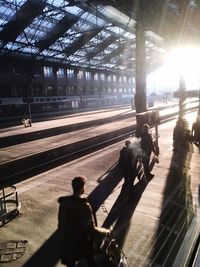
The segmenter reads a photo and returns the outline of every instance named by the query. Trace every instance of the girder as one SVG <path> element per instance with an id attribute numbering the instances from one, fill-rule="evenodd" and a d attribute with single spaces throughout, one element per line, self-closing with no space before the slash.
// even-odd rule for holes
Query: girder
<path id="1" fill-rule="evenodd" d="M 58 38 L 63 36 L 65 32 L 71 28 L 79 19 L 76 15 L 72 18 L 71 18 L 64 16 L 51 30 L 46 33 L 44 37 L 35 44 L 38 48 L 39 46 L 40 51 L 44 51 L 43 50 L 48 48 L 51 44 L 55 43 L 55 42 Z"/>
<path id="2" fill-rule="evenodd" d="M 137 1 L 133 0 L 104 0 L 100 1 L 84 0 L 14 0 L 0 0 L 0 55 L 16 53 L 46 60 L 53 60 L 62 63 L 70 64 L 74 66 L 79 66 L 104 69 L 113 71 L 121 69 L 135 71 L 135 28 L 137 17 Z M 148 62 L 151 66 L 150 62 L 155 62 L 155 58 L 160 56 L 159 48 L 165 48 L 178 34 L 176 27 L 180 22 L 178 18 L 187 13 L 189 0 L 180 1 L 176 0 L 166 1 L 150 0 L 141 0 L 145 11 L 145 28 L 146 32 L 152 32 L 152 35 L 145 34 L 145 38 L 154 47 L 154 54 L 147 46 L 146 49 L 147 58 L 153 59 Z M 184 22 L 192 35 L 198 39 L 199 29 L 193 29 L 193 25 L 199 21 L 195 4 L 192 12 L 195 16 L 188 17 Z M 182 31 L 182 36 L 189 32 Z M 160 34 L 155 37 L 155 33 Z"/>
<path id="3" fill-rule="evenodd" d="M 34 19 L 36 17 L 40 14 L 45 7 L 46 5 L 45 1 L 41 0 L 37 1 L 33 0 L 28 0 L 16 11 L 15 15 L 10 18 L 9 22 L 4 25 L 2 30 L 0 33 L 0 40 L 5 41 L 3 42 L 15 41 L 16 39 L 24 30 Z"/>
<path id="4" fill-rule="evenodd" d="M 63 51 L 66 55 L 67 56 L 74 54 L 74 53 L 82 47 L 90 40 L 94 37 L 100 32 L 101 32 L 102 28 L 100 27 L 101 28 L 94 29 L 90 29 L 88 30 L 84 33 L 74 42 L 68 47 Z"/>
<path id="5" fill-rule="evenodd" d="M 106 47 L 107 47 L 117 40 L 119 38 L 115 36 L 113 36 L 111 35 L 94 48 L 92 51 L 87 54 L 87 59 L 90 60 L 97 55 L 102 51 L 104 51 Z"/>

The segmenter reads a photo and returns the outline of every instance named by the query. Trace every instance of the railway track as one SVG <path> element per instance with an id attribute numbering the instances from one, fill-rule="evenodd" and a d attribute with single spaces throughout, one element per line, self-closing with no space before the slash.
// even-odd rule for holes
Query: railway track
<path id="1" fill-rule="evenodd" d="M 108 146 L 123 140 L 127 138 L 131 135 L 134 135 L 136 127 L 136 123 L 134 125 L 110 132 L 86 139 L 70 144 L 60 147 L 48 150 L 11 161 L 0 165 L 1 181 L 1 186 L 10 185 L 31 177 L 35 175 L 56 167 L 71 161 Z M 170 120 L 175 119 L 178 114 L 178 111 L 161 116 L 161 122 L 159 123 L 164 123 Z M 186 108 L 186 112 L 190 112 L 196 110 L 197 106 L 193 107 Z"/>
<path id="2" fill-rule="evenodd" d="M 133 112 L 129 113 L 125 113 L 117 114 L 113 116 L 99 119 L 98 120 L 94 120 L 76 123 L 68 125 L 59 126 L 57 127 L 53 127 L 49 129 L 45 129 L 39 130 L 32 132 L 21 133 L 17 135 L 13 136 L 5 136 L 0 138 L 0 148 L 3 148 L 9 146 L 16 145 L 22 143 L 26 143 L 32 141 L 50 137 L 57 135 L 56 136 L 66 133 L 73 132 L 79 130 L 91 127 L 99 126 L 107 123 L 111 123 L 115 121 L 122 121 L 126 119 L 131 118 L 137 113 Z M 163 106 L 162 106 L 157 109 L 162 110 L 168 108 L 172 108 L 177 107 L 177 104 L 169 104 L 171 105 Z M 60 117 L 61 120 L 64 117 Z"/>

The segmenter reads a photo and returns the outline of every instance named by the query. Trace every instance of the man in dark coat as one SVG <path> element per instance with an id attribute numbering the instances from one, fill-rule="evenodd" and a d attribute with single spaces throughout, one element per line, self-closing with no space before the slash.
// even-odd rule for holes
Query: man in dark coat
<path id="1" fill-rule="evenodd" d="M 135 161 L 133 152 L 131 148 L 131 142 L 130 140 L 126 140 L 125 142 L 125 146 L 120 150 L 119 165 L 122 171 L 124 176 L 125 182 L 131 179 L 135 176 L 136 172 L 134 161 L 135 163 Z"/>
<path id="2" fill-rule="evenodd" d="M 124 183 L 121 190 L 121 195 L 126 195 L 128 198 L 130 193 L 131 194 L 135 177 L 136 177 L 136 167 L 137 161 L 135 156 L 133 152 L 133 148 L 131 146 L 131 142 L 130 140 L 126 140 L 125 142 L 125 146 L 120 150 L 119 165 L 119 166 L 122 171 L 124 178 Z"/>
<path id="3" fill-rule="evenodd" d="M 89 267 L 95 267 L 94 254 L 94 248 L 95 236 L 96 232 L 109 233 L 109 230 L 102 228 L 97 228 L 95 215 L 92 210 L 91 206 L 86 198 L 82 198 L 81 196 L 84 192 L 84 188 L 86 180 L 87 179 L 81 176 L 79 177 L 75 177 L 72 181 L 73 194 L 70 196 L 64 196 L 59 198 L 58 201 L 60 205 L 58 215 L 58 229 L 60 240 L 61 262 L 68 267 L 74 267 L 77 261 L 78 261 L 86 257 Z"/>
<path id="4" fill-rule="evenodd" d="M 149 132 L 149 128 L 150 128 L 148 124 L 144 124 L 142 128 L 141 135 L 141 147 L 143 155 L 143 162 L 145 175 L 149 178 L 153 178 L 154 176 L 154 175 L 150 173 L 149 165 L 150 161 L 150 157 L 152 152 L 156 155 L 157 155 L 157 153 L 154 146 L 151 134 Z"/>

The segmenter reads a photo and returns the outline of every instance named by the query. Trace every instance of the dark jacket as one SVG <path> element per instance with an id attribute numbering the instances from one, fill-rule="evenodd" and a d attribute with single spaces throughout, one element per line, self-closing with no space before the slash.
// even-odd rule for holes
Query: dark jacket
<path id="1" fill-rule="evenodd" d="M 136 160 L 133 153 L 131 148 L 127 147 L 123 147 L 120 151 L 119 163 L 119 167 L 120 167 L 123 173 L 125 179 L 128 178 L 133 178 L 135 176 L 136 168 Z"/>
<path id="2" fill-rule="evenodd" d="M 141 147 L 144 153 L 148 156 L 150 156 L 151 152 L 154 152 L 155 154 L 155 150 L 151 134 L 150 133 L 142 132 L 141 137 Z"/>
<path id="3" fill-rule="evenodd" d="M 58 220 L 58 229 L 60 240 L 61 262 L 65 264 L 69 258 L 74 261 L 76 261 L 86 257 L 90 253 L 91 253 L 93 249 L 94 237 L 95 225 L 95 221 L 91 206 L 90 205 L 86 198 L 82 198 L 71 195 L 73 196 L 60 197 L 58 201 L 60 205 L 59 207 Z"/>

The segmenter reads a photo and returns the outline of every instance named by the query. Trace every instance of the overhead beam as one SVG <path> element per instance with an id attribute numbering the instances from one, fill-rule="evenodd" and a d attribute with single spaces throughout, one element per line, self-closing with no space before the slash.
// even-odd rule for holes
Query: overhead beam
<path id="1" fill-rule="evenodd" d="M 40 50 L 41 51 L 48 48 L 54 43 L 55 43 L 57 39 L 65 34 L 79 19 L 79 17 L 78 16 L 70 17 L 64 16 L 55 26 L 46 33 L 44 37 L 35 44 Z"/>
<path id="2" fill-rule="evenodd" d="M 87 54 L 87 59 L 90 60 L 97 55 L 102 51 L 104 50 L 118 39 L 118 37 L 114 36 L 110 35 L 112 36 L 110 36 L 107 38 L 101 43 L 97 46 L 96 45 L 95 49 Z"/>
<path id="3" fill-rule="evenodd" d="M 101 32 L 103 28 L 101 27 L 99 28 L 91 29 L 85 32 L 85 33 L 69 46 L 65 49 L 62 51 L 67 55 L 65 56 L 69 56 L 73 54 L 78 50 L 80 49 L 94 37 L 100 32 Z"/>
<path id="4" fill-rule="evenodd" d="M 119 56 L 127 47 L 131 48 L 130 47 L 132 41 L 128 41 L 118 46 L 118 48 L 117 48 L 103 58 L 103 62 L 105 62 L 106 63 L 112 61 L 110 60 L 116 56 Z"/>
<path id="5" fill-rule="evenodd" d="M 7 42 L 12 41 L 13 43 L 16 39 L 34 19 L 36 17 L 40 14 L 47 4 L 46 5 L 46 1 L 41 0 L 35 1 L 37 0 L 27 0 L 20 8 L 13 17 L 11 17 L 10 21 L 4 25 L 3 29 L 0 33 L 0 40 Z"/>

